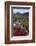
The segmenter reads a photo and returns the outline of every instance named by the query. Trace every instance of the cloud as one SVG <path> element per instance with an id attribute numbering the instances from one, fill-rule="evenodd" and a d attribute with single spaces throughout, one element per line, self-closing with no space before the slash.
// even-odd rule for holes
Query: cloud
<path id="1" fill-rule="evenodd" d="M 29 9 L 13 9 L 13 13 L 16 14 L 17 12 L 22 13 L 29 12 Z"/>

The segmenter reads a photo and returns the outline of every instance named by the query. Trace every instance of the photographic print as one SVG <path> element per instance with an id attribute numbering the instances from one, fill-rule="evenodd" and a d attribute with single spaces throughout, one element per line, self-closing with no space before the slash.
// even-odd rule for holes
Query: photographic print
<path id="1" fill-rule="evenodd" d="M 11 8 L 12 12 L 12 16 L 11 20 L 12 22 L 11 23 L 12 27 L 11 25 L 11 32 L 12 30 L 11 35 L 13 32 L 13 36 L 25 36 L 29 35 L 29 12 L 30 8 L 24 7 L 13 7 Z"/>
<path id="2" fill-rule="evenodd" d="M 5 42 L 6 44 L 19 43 L 30 43 L 35 42 L 35 3 L 29 2 L 12 2 L 9 1 L 5 2 Z"/>

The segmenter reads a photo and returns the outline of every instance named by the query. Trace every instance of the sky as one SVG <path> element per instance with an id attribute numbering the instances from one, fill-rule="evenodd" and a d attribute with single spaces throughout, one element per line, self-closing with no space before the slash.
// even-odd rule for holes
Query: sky
<path id="1" fill-rule="evenodd" d="M 13 9 L 13 13 L 16 14 L 18 11 L 20 13 L 24 13 L 29 12 L 29 9 Z"/>

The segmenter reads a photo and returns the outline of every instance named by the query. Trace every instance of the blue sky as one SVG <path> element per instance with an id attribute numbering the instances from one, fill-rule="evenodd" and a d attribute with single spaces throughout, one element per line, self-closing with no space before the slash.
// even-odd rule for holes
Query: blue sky
<path id="1" fill-rule="evenodd" d="M 29 9 L 13 9 L 13 13 L 16 14 L 18 11 L 20 13 L 24 13 L 29 12 Z"/>

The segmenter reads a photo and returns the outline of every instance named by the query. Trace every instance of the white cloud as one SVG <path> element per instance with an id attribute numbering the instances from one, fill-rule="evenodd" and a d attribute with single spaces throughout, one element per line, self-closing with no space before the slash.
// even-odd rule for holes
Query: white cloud
<path id="1" fill-rule="evenodd" d="M 13 9 L 13 13 L 17 13 L 18 12 L 22 13 L 29 12 L 29 9 Z"/>

